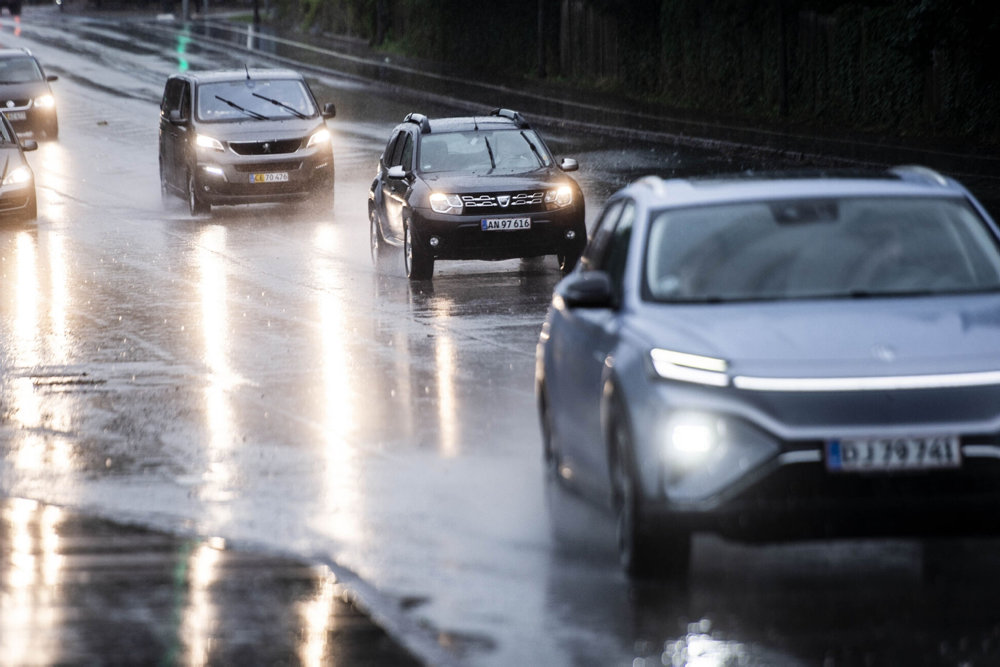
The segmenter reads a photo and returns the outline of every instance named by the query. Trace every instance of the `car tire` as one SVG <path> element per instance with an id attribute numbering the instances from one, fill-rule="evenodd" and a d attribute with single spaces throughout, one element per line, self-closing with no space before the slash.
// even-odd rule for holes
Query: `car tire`
<path id="1" fill-rule="evenodd" d="M 198 193 L 194 173 L 192 170 L 188 175 L 187 186 L 187 195 L 189 211 L 191 216 L 197 216 L 211 213 L 211 209 L 210 205 L 202 200 Z"/>
<path id="2" fill-rule="evenodd" d="M 418 244 L 413 243 L 412 234 L 409 222 L 405 222 L 404 227 L 404 267 L 407 278 L 411 280 L 426 280 L 432 278 L 434 263 L 434 259 Z"/>
<path id="3" fill-rule="evenodd" d="M 620 406 L 615 409 L 610 428 L 611 445 L 610 466 L 612 489 L 612 499 L 615 512 L 619 559 L 626 574 L 634 578 L 684 578 L 687 574 L 690 561 L 691 540 L 690 533 L 653 525 L 643 514 L 643 499 L 632 452 L 632 438 L 625 412 Z"/>

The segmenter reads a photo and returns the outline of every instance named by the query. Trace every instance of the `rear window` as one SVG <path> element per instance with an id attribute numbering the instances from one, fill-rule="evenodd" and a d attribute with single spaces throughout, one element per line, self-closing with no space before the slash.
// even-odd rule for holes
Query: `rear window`
<path id="1" fill-rule="evenodd" d="M 227 121 L 246 119 L 276 119 L 305 116 L 310 118 L 318 113 L 311 95 L 303 82 L 295 79 L 246 79 L 234 81 L 202 84 L 198 90 L 196 117 L 202 122 Z"/>
<path id="2" fill-rule="evenodd" d="M 852 198 L 762 201 L 654 212 L 646 249 L 644 291 L 647 298 L 667 302 L 697 302 L 879 296 L 997 290 L 1000 286 L 1000 253 L 994 233 L 963 198 Z"/>

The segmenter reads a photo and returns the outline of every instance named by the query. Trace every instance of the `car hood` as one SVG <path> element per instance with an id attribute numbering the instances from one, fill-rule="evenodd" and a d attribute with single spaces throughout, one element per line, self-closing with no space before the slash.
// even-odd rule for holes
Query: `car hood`
<path id="1" fill-rule="evenodd" d="M 1000 294 L 764 303 L 685 305 L 643 304 L 627 326 L 650 346 L 725 359 L 734 374 L 781 377 L 911 375 L 1000 370 Z"/>
<path id="2" fill-rule="evenodd" d="M 50 89 L 46 81 L 34 81 L 31 82 L 0 84 L 0 104 L 9 100 L 32 98 L 50 92 Z"/>
<path id="3" fill-rule="evenodd" d="M 298 138 L 306 136 L 323 126 L 322 119 L 314 118 L 302 119 L 262 120 L 247 119 L 246 121 L 219 123 L 203 123 L 197 127 L 199 132 L 223 141 L 262 141 Z"/>
<path id="4" fill-rule="evenodd" d="M 421 177 L 431 189 L 453 193 L 518 191 L 527 190 L 546 190 L 562 183 L 571 184 L 572 180 L 557 168 L 543 168 L 529 172 L 514 174 L 498 172 L 445 172 L 438 174 L 422 174 Z"/>

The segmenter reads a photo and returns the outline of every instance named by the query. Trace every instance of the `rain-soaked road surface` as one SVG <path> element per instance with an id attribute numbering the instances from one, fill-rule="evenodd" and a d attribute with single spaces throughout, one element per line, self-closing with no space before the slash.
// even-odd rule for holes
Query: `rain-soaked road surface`
<path id="1" fill-rule="evenodd" d="M 10 497 L 0 529 L 0 663 L 74 661 L 84 655 L 129 651 L 131 613 L 168 646 L 164 661 L 225 663 L 279 645 L 292 662 L 323 662 L 308 640 L 311 619 L 336 617 L 336 586 L 346 586 L 397 640 L 427 663 L 483 665 L 885 665 L 995 664 L 1000 658 L 998 547 L 990 541 L 926 546 L 914 541 L 867 541 L 755 546 L 698 537 L 690 585 L 683 589 L 625 582 L 614 560 L 610 519 L 570 498 L 552 497 L 563 547 L 552 541 L 533 396 L 534 346 L 557 273 L 555 262 L 439 263 L 432 283 L 411 287 L 398 266 L 390 276 L 373 272 L 368 253 L 366 194 L 375 161 L 392 126 L 409 110 L 455 114 L 460 108 L 330 74 L 312 79 L 320 102 L 333 101 L 337 184 L 332 213 L 293 207 L 232 207 L 192 220 L 179 200 L 160 201 L 156 151 L 157 106 L 163 82 L 171 71 L 265 62 L 142 25 L 86 23 L 48 7 L 28 7 L 20 24 L 0 18 L 0 45 L 30 48 L 59 80 L 55 85 L 62 133 L 29 157 L 38 177 L 39 219 L 31 223 L 0 222 L 0 496 Z M 750 167 L 719 155 L 542 128 L 557 155 L 578 158 L 591 220 L 609 193 L 640 173 Z M 99 540 L 106 529 L 80 513 L 179 536 L 125 531 L 123 539 L 167 544 L 151 562 L 149 596 L 116 579 L 79 593 L 71 546 L 52 548 L 49 540 Z M 79 615 L 94 612 L 77 595 L 105 596 L 106 623 L 80 626 Z M 282 579 L 288 587 L 247 585 L 245 563 L 254 581 Z M 164 573 L 190 567 L 183 585 Z M 313 614 L 287 612 L 318 604 Z"/>

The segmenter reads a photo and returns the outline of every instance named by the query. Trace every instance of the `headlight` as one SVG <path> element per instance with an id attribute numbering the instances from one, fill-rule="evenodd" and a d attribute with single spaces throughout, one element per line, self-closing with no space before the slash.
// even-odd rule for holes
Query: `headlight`
<path id="1" fill-rule="evenodd" d="M 32 173 L 28 167 L 22 165 L 13 169 L 7 174 L 3 180 L 3 185 L 16 185 L 28 183 L 32 180 Z"/>
<path id="2" fill-rule="evenodd" d="M 454 214 L 458 215 L 462 213 L 463 209 L 463 205 L 461 199 L 458 195 L 434 192 L 430 195 L 429 200 L 432 210 L 439 213 Z"/>
<path id="3" fill-rule="evenodd" d="M 328 129 L 324 127 L 318 130 L 311 135 L 307 143 L 307 148 L 316 145 L 321 145 L 327 143 L 331 140 L 331 134 Z"/>
<path id="4" fill-rule="evenodd" d="M 34 106 L 41 108 L 50 108 L 54 107 L 55 103 L 53 95 L 49 94 L 44 94 L 34 99 Z"/>
<path id="5" fill-rule="evenodd" d="M 725 434 L 725 422 L 706 414 L 696 413 L 679 413 L 672 416 L 667 423 L 663 455 L 668 463 L 687 469 L 698 465 L 709 459 L 722 445 Z"/>
<path id="6" fill-rule="evenodd" d="M 657 375 L 662 378 L 720 387 L 728 386 L 730 380 L 727 371 L 728 364 L 725 360 L 699 355 L 690 354 L 663 349 L 653 349 L 650 353 L 653 368 Z"/>
<path id="7" fill-rule="evenodd" d="M 553 205 L 558 208 L 569 206 L 573 200 L 573 190 L 569 185 L 564 185 L 552 190 L 547 191 L 545 197 L 545 203 Z"/>
<path id="8" fill-rule="evenodd" d="M 196 145 L 200 148 L 204 148 L 221 152 L 223 152 L 224 148 L 221 142 L 215 138 L 200 134 L 198 134 L 196 138 Z"/>

